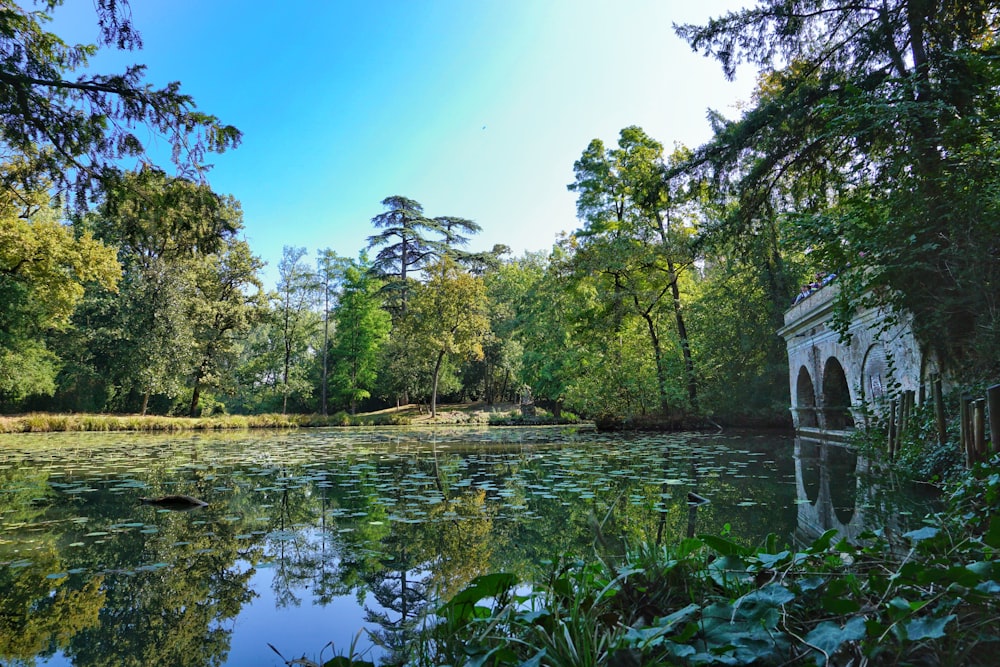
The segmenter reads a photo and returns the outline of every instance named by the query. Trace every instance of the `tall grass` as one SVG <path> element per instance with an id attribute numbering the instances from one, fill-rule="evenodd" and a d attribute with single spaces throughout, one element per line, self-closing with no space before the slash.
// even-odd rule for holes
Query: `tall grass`
<path id="1" fill-rule="evenodd" d="M 397 415 L 386 415 L 352 416 L 342 413 L 329 416 L 264 414 L 260 415 L 226 415 L 198 418 L 158 416 L 85 414 L 76 415 L 37 413 L 13 416 L 0 416 L 0 433 L 110 431 L 154 432 L 172 432 L 194 430 L 288 429 L 305 427 L 407 425 L 410 419 Z"/>

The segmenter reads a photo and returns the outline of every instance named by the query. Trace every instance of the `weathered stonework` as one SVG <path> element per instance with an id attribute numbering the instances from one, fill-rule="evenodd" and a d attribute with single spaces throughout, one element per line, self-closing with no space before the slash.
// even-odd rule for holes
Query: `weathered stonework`
<path id="1" fill-rule="evenodd" d="M 785 326 L 778 332 L 787 343 L 793 421 L 798 431 L 843 432 L 862 425 L 867 414 L 881 414 L 889 395 L 908 390 L 919 391 L 922 377 L 927 377 L 926 363 L 905 317 L 879 334 L 886 320 L 885 312 L 876 308 L 858 311 L 849 326 L 850 342 L 845 345 L 830 325 L 833 315 L 833 306 L 839 287 L 834 281 L 787 310 L 784 317 Z"/>

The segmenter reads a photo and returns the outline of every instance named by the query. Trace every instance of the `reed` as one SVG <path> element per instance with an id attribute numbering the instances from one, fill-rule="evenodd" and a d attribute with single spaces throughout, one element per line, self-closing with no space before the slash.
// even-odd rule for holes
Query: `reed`
<path id="1" fill-rule="evenodd" d="M 341 412 L 330 416 L 265 414 L 257 415 L 223 415 L 200 418 L 142 415 L 66 414 L 34 413 L 12 416 L 0 416 L 0 433 L 61 432 L 93 431 L 98 432 L 126 431 L 139 432 L 173 432 L 199 430 L 289 429 L 312 427 L 408 425 L 411 420 L 406 416 L 387 414 L 351 416 Z"/>

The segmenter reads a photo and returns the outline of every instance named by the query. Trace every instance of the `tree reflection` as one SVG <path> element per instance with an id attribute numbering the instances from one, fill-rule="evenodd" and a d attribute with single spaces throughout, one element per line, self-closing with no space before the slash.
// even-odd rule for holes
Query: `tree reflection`
<path id="1" fill-rule="evenodd" d="M 158 540 L 116 540 L 114 547 L 124 563 L 147 563 L 132 570 L 117 570 L 106 575 L 106 599 L 100 614 L 100 625 L 84 630 L 73 637 L 66 652 L 78 667 L 172 665 L 180 667 L 200 667 L 223 664 L 228 653 L 231 631 L 224 622 L 234 619 L 255 594 L 247 587 L 254 570 L 237 565 L 240 547 L 231 526 L 223 522 L 212 522 L 213 530 L 193 532 L 189 523 L 194 514 L 162 514 Z"/>
<path id="2" fill-rule="evenodd" d="M 31 564 L 13 568 L 0 568 L 0 641 L 0 658 L 3 664 L 10 660 L 32 666 L 37 658 L 46 658 L 67 647 L 71 639 L 83 630 L 97 626 L 99 613 L 106 600 L 102 577 L 94 577 L 82 582 L 80 577 L 64 574 L 58 552 L 50 545 L 43 549 L 33 551 Z"/>

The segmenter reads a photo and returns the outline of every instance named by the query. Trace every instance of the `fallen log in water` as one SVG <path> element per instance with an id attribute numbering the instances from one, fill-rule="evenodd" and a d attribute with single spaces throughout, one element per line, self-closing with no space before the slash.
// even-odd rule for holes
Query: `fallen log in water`
<path id="1" fill-rule="evenodd" d="M 183 511 L 207 506 L 208 503 L 192 496 L 186 495 L 177 494 L 173 495 L 167 495 L 153 498 L 147 497 L 140 497 L 140 503 L 153 505 L 177 511 Z"/>

